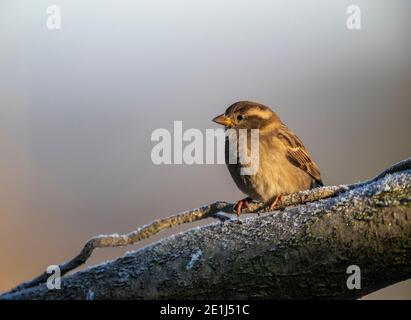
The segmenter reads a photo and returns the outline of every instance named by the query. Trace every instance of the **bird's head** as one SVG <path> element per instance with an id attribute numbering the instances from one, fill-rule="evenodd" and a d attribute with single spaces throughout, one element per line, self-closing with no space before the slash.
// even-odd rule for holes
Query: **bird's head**
<path id="1" fill-rule="evenodd" d="M 264 129 L 273 128 L 281 123 L 279 117 L 268 107 L 255 102 L 245 101 L 241 101 L 233 104 L 227 109 L 225 113 L 215 117 L 212 121 L 219 124 L 224 125 L 227 129 L 231 128 L 236 129 L 258 129 L 262 130 Z"/>

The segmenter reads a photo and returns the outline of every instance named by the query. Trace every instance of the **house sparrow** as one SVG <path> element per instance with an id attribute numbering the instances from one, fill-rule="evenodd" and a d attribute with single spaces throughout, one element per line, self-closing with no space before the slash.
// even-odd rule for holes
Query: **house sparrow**
<path id="1" fill-rule="evenodd" d="M 254 200 L 270 205 L 271 210 L 278 204 L 282 202 L 283 195 L 317 187 L 323 185 L 318 167 L 313 161 L 300 140 L 280 119 L 277 114 L 268 107 L 258 103 L 247 101 L 240 101 L 230 106 L 225 113 L 214 118 L 214 122 L 224 125 L 226 129 L 234 129 L 238 136 L 239 129 L 247 129 L 247 147 L 243 151 L 250 153 L 250 146 L 249 142 L 251 129 L 259 129 L 258 134 L 259 142 L 258 169 L 254 175 L 241 175 L 242 165 L 239 160 L 232 164 L 228 161 L 234 151 L 238 158 L 240 153 L 238 139 L 236 149 L 231 148 L 227 137 L 225 143 L 225 158 L 227 166 L 232 177 L 239 189 L 249 197 L 237 202 L 234 208 L 239 217 L 242 207 L 247 207 L 247 202 Z"/>

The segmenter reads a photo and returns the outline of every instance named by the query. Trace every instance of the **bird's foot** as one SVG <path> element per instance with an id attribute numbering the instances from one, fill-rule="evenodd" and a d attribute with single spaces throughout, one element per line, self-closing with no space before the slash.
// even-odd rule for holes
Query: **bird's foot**
<path id="1" fill-rule="evenodd" d="M 284 196 L 285 195 L 281 194 L 277 196 L 270 205 L 269 208 L 269 210 L 273 210 L 277 205 L 282 205 L 283 203 Z"/>
<path id="2" fill-rule="evenodd" d="M 241 223 L 241 222 L 239 218 L 241 213 L 242 208 L 248 208 L 248 203 L 252 201 L 253 200 L 249 197 L 247 197 L 243 199 L 238 201 L 234 206 L 234 211 L 236 212 L 237 216 L 237 221 L 240 225 Z"/>

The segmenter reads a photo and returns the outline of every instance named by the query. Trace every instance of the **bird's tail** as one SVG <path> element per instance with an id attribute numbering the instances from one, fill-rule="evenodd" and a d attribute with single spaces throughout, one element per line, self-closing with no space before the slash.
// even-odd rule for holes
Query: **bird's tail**
<path id="1" fill-rule="evenodd" d="M 313 179 L 311 186 L 311 189 L 324 186 L 323 182 L 320 178 L 320 180 Z"/>

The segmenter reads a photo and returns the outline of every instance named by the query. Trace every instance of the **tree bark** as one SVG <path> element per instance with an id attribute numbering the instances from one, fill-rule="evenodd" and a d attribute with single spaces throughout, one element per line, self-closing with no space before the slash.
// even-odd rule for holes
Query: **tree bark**
<path id="1" fill-rule="evenodd" d="M 13 291 L 1 295 L 1 299 L 249 299 L 354 299 L 411 277 L 411 157 L 397 165 L 395 170 L 390 169 L 375 179 L 338 190 L 342 190 L 329 198 L 286 208 L 283 210 L 244 219 L 242 225 L 233 221 L 219 222 L 174 235 L 107 263 L 101 264 L 62 278 L 61 289 L 49 290 L 45 284 Z M 361 271 L 361 289 L 347 289 L 347 268 L 351 265 L 357 265 Z M 301 194 L 305 195 L 319 191 L 312 190 Z"/>

